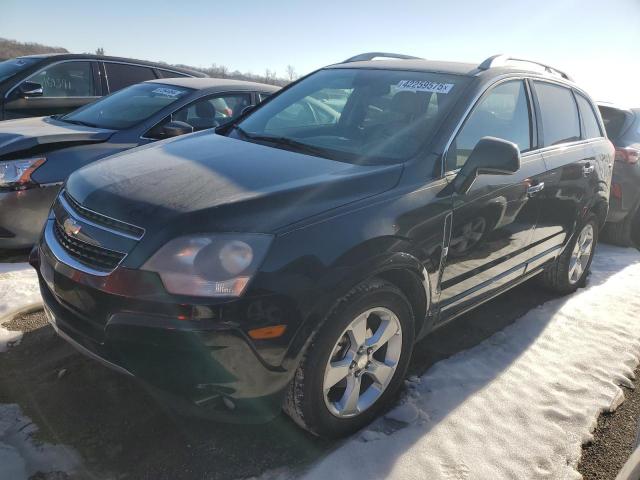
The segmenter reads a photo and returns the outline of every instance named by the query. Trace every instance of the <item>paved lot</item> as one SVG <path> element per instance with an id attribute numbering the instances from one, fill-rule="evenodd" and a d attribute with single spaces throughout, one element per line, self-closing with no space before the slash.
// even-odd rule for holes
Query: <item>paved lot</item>
<path id="1" fill-rule="evenodd" d="M 283 415 L 265 426 L 228 425 L 176 416 L 162 407 L 135 382 L 86 359 L 57 337 L 47 324 L 42 311 L 18 318 L 4 327 L 26 331 L 21 344 L 4 354 L 0 366 L 0 403 L 18 403 L 39 429 L 39 438 L 51 443 L 62 443 L 77 449 L 85 463 L 76 478 L 115 479 L 180 479 L 185 478 L 227 479 L 251 477 L 279 467 L 296 468 L 321 457 L 339 444 L 319 440 L 302 432 Z M 529 310 L 554 297 L 528 284 L 524 284 L 469 314 L 456 320 L 417 345 L 411 374 L 421 374 L 437 361 L 475 345 L 511 323 Z"/>

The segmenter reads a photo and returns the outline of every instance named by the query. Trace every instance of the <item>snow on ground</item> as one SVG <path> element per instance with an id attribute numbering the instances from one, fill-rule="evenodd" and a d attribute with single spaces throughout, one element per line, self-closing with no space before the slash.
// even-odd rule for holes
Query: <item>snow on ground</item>
<path id="1" fill-rule="evenodd" d="M 53 445 L 35 441 L 32 437 L 37 428 L 28 417 L 24 416 L 19 406 L 15 404 L 0 404 L 0 478 L 15 480 L 26 480 L 38 472 L 46 473 L 55 472 L 73 472 L 80 463 L 80 456 L 72 449 L 63 445 Z"/>
<path id="2" fill-rule="evenodd" d="M 6 351 L 9 345 L 17 344 L 23 335 L 19 332 L 6 330 L 1 326 L 3 322 L 10 320 L 17 312 L 26 310 L 39 306 L 42 302 L 38 287 L 36 271 L 29 264 L 23 263 L 6 263 L 0 265 L 0 353 Z"/>
<path id="3" fill-rule="evenodd" d="M 330 478 L 334 480 L 360 478 L 452 480 L 491 479 L 580 479 L 576 469 L 581 453 L 581 445 L 588 440 L 601 410 L 614 410 L 624 398 L 619 385 L 629 385 L 635 367 L 640 360 L 640 254 L 635 250 L 602 245 L 598 249 L 588 287 L 571 296 L 549 302 L 529 312 L 514 323 L 475 347 L 437 363 L 422 376 L 408 380 L 408 392 L 396 408 L 313 466 L 303 477 L 308 480 Z"/>
<path id="4" fill-rule="evenodd" d="M 79 463 L 79 456 L 70 448 L 63 445 L 51 445 L 33 440 L 33 434 L 38 430 L 28 417 L 24 416 L 19 406 L 14 404 L 0 404 L 0 479 L 26 480 L 37 472 L 72 472 Z M 21 332 L 10 331 L 1 327 L 2 323 L 10 320 L 19 312 L 35 308 L 42 303 L 38 288 L 35 270 L 27 264 L 0 264 L 0 355 L 9 347 L 18 343 L 22 336 Z"/>

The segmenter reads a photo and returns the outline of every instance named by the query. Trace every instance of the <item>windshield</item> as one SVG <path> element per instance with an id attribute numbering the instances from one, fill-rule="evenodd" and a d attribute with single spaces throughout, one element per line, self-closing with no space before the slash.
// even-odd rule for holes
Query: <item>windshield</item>
<path id="1" fill-rule="evenodd" d="M 177 101 L 192 91 L 192 89 L 156 83 L 143 83 L 128 87 L 64 116 L 60 120 L 72 123 L 102 128 L 115 129 L 124 129 L 129 128 L 147 119 L 167 106 Z"/>
<path id="2" fill-rule="evenodd" d="M 468 81 L 464 76 L 424 72 L 363 69 L 326 69 L 316 73 L 275 97 L 239 124 L 231 134 L 237 138 L 333 159 L 357 163 L 396 163 L 403 162 L 415 155 L 434 133 Z"/>
<path id="3" fill-rule="evenodd" d="M 17 73 L 27 68 L 40 60 L 41 59 L 35 58 L 16 58 L 0 62 L 0 82 L 4 81 Z"/>

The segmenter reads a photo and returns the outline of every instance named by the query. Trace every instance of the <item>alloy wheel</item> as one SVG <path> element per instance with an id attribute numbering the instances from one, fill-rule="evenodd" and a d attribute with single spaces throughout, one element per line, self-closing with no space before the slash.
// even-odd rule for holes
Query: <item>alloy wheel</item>
<path id="1" fill-rule="evenodd" d="M 397 315 L 387 308 L 377 307 L 363 312 L 354 319 L 345 330 L 336 343 L 325 369 L 323 388 L 325 404 L 332 414 L 340 418 L 354 417 L 371 407 L 383 394 L 394 376 L 402 351 L 402 328 Z"/>
<path id="2" fill-rule="evenodd" d="M 570 284 L 575 285 L 582 277 L 590 259 L 594 244 L 594 229 L 592 224 L 588 224 L 583 227 L 574 246 L 570 260 L 568 272 Z"/>

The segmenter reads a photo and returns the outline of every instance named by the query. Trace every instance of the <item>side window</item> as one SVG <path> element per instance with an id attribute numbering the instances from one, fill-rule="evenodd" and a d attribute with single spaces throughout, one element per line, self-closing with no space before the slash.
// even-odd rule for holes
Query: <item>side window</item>
<path id="1" fill-rule="evenodd" d="M 263 101 L 271 95 L 271 93 L 261 92 L 258 93 L 258 98 L 261 103 Z"/>
<path id="2" fill-rule="evenodd" d="M 130 85 L 138 83 L 156 78 L 152 68 L 126 64 L 104 62 L 110 92 L 114 92 Z"/>
<path id="3" fill-rule="evenodd" d="M 584 127 L 583 138 L 588 139 L 601 137 L 602 135 L 598 121 L 590 102 L 586 98 L 579 94 L 576 94 L 576 97 L 580 113 Z"/>
<path id="4" fill-rule="evenodd" d="M 90 97 L 96 95 L 91 62 L 77 61 L 56 64 L 46 68 L 28 78 L 28 81 L 41 84 L 43 88 L 43 97 Z"/>
<path id="5" fill-rule="evenodd" d="M 184 106 L 164 119 L 145 134 L 144 137 L 158 139 L 165 138 L 163 128 L 167 124 L 172 121 L 179 121 L 187 123 L 193 127 L 194 131 L 199 131 L 220 126 L 234 119 L 240 115 L 243 109 L 251 104 L 251 95 L 248 93 L 235 93 L 233 94 L 227 94 L 203 97 L 191 103 Z"/>
<path id="6" fill-rule="evenodd" d="M 159 73 L 160 78 L 187 78 L 191 76 L 184 74 L 166 70 L 158 69 L 157 68 L 158 75 Z"/>
<path id="7" fill-rule="evenodd" d="M 550 146 L 575 141 L 580 139 L 580 126 L 578 112 L 572 91 L 567 88 L 554 84 L 543 82 L 534 82 L 537 97 L 541 112 L 542 126 L 545 146 Z"/>
<path id="8" fill-rule="evenodd" d="M 449 171 L 461 168 L 466 162 L 472 151 L 481 138 L 488 136 L 500 138 L 516 143 L 522 153 L 531 149 L 531 131 L 530 110 L 524 81 L 518 80 L 503 83 L 493 88 L 483 97 L 467 119 L 460 131 L 449 148 L 446 160 L 446 170 Z"/>

